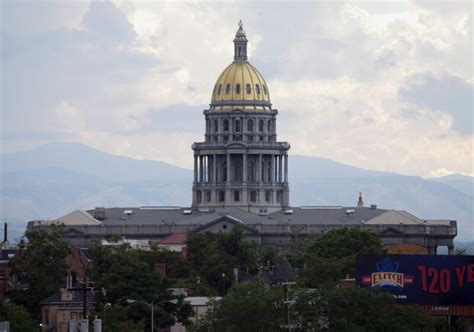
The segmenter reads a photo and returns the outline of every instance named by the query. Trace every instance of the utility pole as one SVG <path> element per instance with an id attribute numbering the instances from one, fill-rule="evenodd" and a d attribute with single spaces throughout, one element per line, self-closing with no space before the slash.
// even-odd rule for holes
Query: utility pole
<path id="1" fill-rule="evenodd" d="M 83 301 L 83 319 L 87 319 L 88 305 L 88 299 L 87 292 L 94 289 L 92 287 L 88 287 L 88 278 L 86 277 L 83 283 L 82 287 L 69 287 L 66 289 L 69 291 L 81 291 L 82 293 Z M 69 286 L 69 282 L 68 285 Z"/>

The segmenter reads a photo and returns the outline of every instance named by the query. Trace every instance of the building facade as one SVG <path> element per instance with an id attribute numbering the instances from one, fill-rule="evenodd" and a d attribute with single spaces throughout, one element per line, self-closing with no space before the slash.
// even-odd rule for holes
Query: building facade
<path id="1" fill-rule="evenodd" d="M 427 220 L 416 217 L 405 211 L 382 209 L 375 206 L 365 207 L 361 193 L 355 207 L 329 206 L 312 206 L 290 207 L 288 171 L 288 159 L 289 143 L 277 141 L 276 118 L 278 111 L 271 106 L 269 89 L 262 75 L 249 63 L 247 53 L 247 38 L 240 21 L 234 41 L 234 60 L 221 74 L 214 85 L 209 109 L 204 110 L 205 124 L 204 141 L 192 144 L 194 156 L 194 176 L 191 207 L 161 207 L 157 206 L 104 208 L 100 207 L 87 211 L 75 211 L 54 221 L 31 221 L 27 227 L 47 227 L 52 222 L 60 222 L 66 225 L 64 236 L 70 242 L 80 247 L 88 246 L 93 239 L 107 241 L 118 238 L 129 243 L 148 243 L 159 242 L 173 234 L 185 234 L 191 232 L 210 232 L 227 231 L 236 225 L 242 225 L 248 238 L 261 246 L 270 247 L 289 245 L 294 238 L 317 236 L 330 230 L 345 227 L 356 227 L 374 231 L 386 246 L 409 244 L 425 247 L 431 255 L 436 253 L 438 247 L 445 246 L 452 253 L 454 237 L 458 234 L 456 220 Z"/>

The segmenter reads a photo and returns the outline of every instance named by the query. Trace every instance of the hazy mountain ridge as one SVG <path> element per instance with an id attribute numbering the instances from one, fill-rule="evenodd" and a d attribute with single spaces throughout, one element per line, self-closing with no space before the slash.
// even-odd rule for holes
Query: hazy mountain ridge
<path id="1" fill-rule="evenodd" d="M 30 151 L 5 154 L 1 154 L 2 170 L 0 218 L 25 222 L 29 220 L 57 218 L 73 210 L 107 206 L 177 205 L 189 206 L 191 202 L 192 170 L 177 167 L 159 161 L 141 160 L 107 154 L 83 145 L 71 143 L 52 143 Z M 290 156 L 290 196 L 292 205 L 341 205 L 352 206 L 356 204 L 359 192 L 363 193 L 365 204 L 376 204 L 382 208 L 407 210 L 421 218 L 458 219 L 460 239 L 470 240 L 474 238 L 473 225 L 473 196 L 456 186 L 457 181 L 472 182 L 472 178 L 453 176 L 426 180 L 419 177 L 402 175 L 394 173 L 372 171 L 347 165 L 323 158 L 298 156 Z"/>

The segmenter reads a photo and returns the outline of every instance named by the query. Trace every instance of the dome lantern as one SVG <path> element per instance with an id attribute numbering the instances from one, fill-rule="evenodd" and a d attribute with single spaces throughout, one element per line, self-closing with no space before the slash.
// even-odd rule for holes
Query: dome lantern
<path id="1" fill-rule="evenodd" d="M 248 59 L 247 56 L 247 43 L 248 41 L 246 37 L 245 32 L 243 29 L 243 24 L 241 20 L 240 20 L 238 24 L 239 27 L 236 33 L 236 35 L 233 41 L 234 43 L 234 60 L 237 61 L 245 61 Z"/>

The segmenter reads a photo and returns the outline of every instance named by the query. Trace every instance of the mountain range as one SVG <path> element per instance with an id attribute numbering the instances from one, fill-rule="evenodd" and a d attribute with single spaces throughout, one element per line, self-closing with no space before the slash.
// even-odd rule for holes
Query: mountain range
<path id="1" fill-rule="evenodd" d="M 22 235 L 27 220 L 57 218 L 76 209 L 88 209 L 96 207 L 163 205 L 189 206 L 191 201 L 192 170 L 179 167 L 160 161 L 134 159 L 106 153 L 78 143 L 50 143 L 29 151 L 0 154 L 1 170 L 0 217 L 2 221 L 8 221 L 13 237 Z M 474 178 L 456 174 L 438 178 L 425 179 L 420 177 L 368 170 L 317 157 L 297 156 L 291 155 L 289 159 L 290 201 L 293 206 L 308 205 L 331 205 L 354 206 L 361 191 L 366 205 L 375 204 L 381 208 L 405 210 L 423 219 L 454 219 L 458 221 L 458 240 L 474 240 Z"/>

